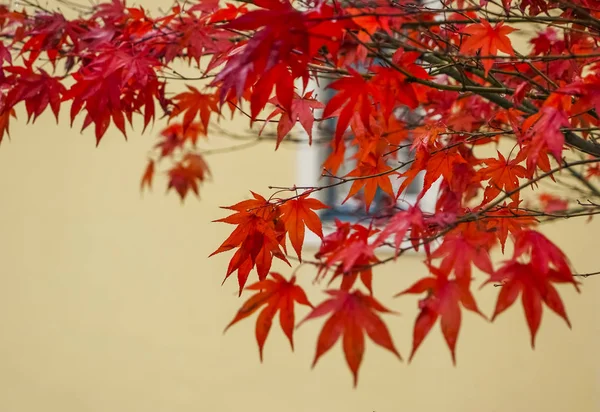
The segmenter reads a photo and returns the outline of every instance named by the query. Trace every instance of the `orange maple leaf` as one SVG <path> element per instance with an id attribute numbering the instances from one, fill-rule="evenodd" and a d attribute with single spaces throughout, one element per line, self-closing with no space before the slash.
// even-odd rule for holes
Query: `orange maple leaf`
<path id="1" fill-rule="evenodd" d="M 374 198 L 378 187 L 379 187 L 392 198 L 395 198 L 395 193 L 390 180 L 390 175 L 399 173 L 393 171 L 382 156 L 378 156 L 374 153 L 370 153 L 364 160 L 360 161 L 357 167 L 346 176 L 359 178 L 354 180 L 347 196 L 343 203 L 355 195 L 364 187 L 364 195 L 367 213 Z"/>
<path id="2" fill-rule="evenodd" d="M 283 221 L 290 240 L 301 262 L 301 255 L 302 247 L 305 235 L 305 226 L 320 238 L 323 238 L 322 225 L 318 215 L 313 211 L 328 208 L 327 206 L 317 199 L 308 199 L 309 193 L 303 193 L 300 197 L 286 201 L 281 207 L 281 220 Z"/>
<path id="3" fill-rule="evenodd" d="M 506 26 L 501 22 L 492 27 L 489 22 L 481 19 L 481 23 L 469 25 L 462 30 L 462 33 L 470 35 L 462 44 L 459 52 L 471 54 L 473 50 L 480 50 L 480 55 L 488 58 L 482 59 L 486 77 L 494 62 L 494 60 L 488 57 L 497 55 L 498 50 L 506 53 L 510 55 L 514 55 L 514 51 L 508 35 L 517 29 Z"/>
<path id="4" fill-rule="evenodd" d="M 171 118 L 183 113 L 183 126 L 184 132 L 199 115 L 204 130 L 207 130 L 210 119 L 212 113 L 219 113 L 219 109 L 217 104 L 218 100 L 217 96 L 213 93 L 202 93 L 197 88 L 188 85 L 187 87 L 190 91 L 181 93 L 173 97 L 175 108 L 171 114 Z"/>

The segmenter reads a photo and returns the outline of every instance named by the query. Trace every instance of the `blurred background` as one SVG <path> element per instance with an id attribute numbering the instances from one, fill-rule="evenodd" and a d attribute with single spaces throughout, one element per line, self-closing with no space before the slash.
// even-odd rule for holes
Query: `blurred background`
<path id="1" fill-rule="evenodd" d="M 146 163 L 145 153 L 155 144 L 161 121 L 143 136 L 130 131 L 128 142 L 113 128 L 96 149 L 92 130 L 80 133 L 67 127 L 67 110 L 63 109 L 60 127 L 48 113 L 32 125 L 26 125 L 23 116 L 11 126 L 11 138 L 0 145 L 0 191 L 3 195 L 0 225 L 0 412 L 104 412 L 108 411 L 181 412 L 201 411 L 294 412 L 334 411 L 353 412 L 425 411 L 468 412 L 572 411 L 585 412 L 600 411 L 600 277 L 584 279 L 581 295 L 571 287 L 559 287 L 574 329 L 545 308 L 536 348 L 532 350 L 520 302 L 490 325 L 472 313 L 464 314 L 455 368 L 437 324 L 409 366 L 368 341 L 357 390 L 353 386 L 339 343 L 310 371 L 321 320 L 309 322 L 297 330 L 295 354 L 275 324 L 265 347 L 265 363 L 260 364 L 254 334 L 254 317 L 235 325 L 224 335 L 223 330 L 246 297 L 238 298 L 235 278 L 221 285 L 231 253 L 208 258 L 233 228 L 213 221 L 228 214 L 218 208 L 248 198 L 250 189 L 266 195 L 268 185 L 290 186 L 298 181 L 296 145 L 283 145 L 276 153 L 272 143 L 207 157 L 214 179 L 201 188 L 201 201 L 189 196 L 183 205 L 173 191 L 165 197 L 165 179 L 157 178 L 152 192 L 139 193 L 139 180 Z M 425 274 L 421 255 L 415 254 L 375 270 L 374 289 L 379 298 L 402 315 L 384 318 L 404 359 L 409 358 L 417 297 L 390 298 Z M 580 219 L 545 226 L 542 230 L 566 252 L 577 271 L 584 273 L 600 270 L 597 239 L 600 222 Z M 324 299 L 319 286 L 313 286 L 314 269 L 304 266 L 298 273 L 299 283 L 305 286 L 313 303 Z M 489 286 L 475 293 L 482 311 L 491 315 L 498 290 Z M 240 143 L 214 133 L 205 148 L 226 147 Z M 222 124 L 233 131 L 245 129 L 247 122 L 243 118 Z M 292 269 L 275 265 L 287 277 Z M 297 319 L 307 313 L 299 309 Z"/>

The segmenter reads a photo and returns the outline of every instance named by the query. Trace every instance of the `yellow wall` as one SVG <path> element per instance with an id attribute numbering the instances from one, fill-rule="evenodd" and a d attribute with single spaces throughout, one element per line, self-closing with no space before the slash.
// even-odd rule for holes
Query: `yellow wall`
<path id="1" fill-rule="evenodd" d="M 55 125 L 48 115 L 34 125 L 14 124 L 11 139 L 0 146 L 0 192 L 3 196 L 0 218 L 0 411 L 13 412 L 138 412 L 257 411 L 266 412 L 387 412 L 391 411 L 500 412 L 590 412 L 600 410 L 599 309 L 600 279 L 586 278 L 581 296 L 569 288 L 559 288 L 574 326 L 571 332 L 558 317 L 545 310 L 536 350 L 532 352 L 520 303 L 491 325 L 467 313 L 458 343 L 458 367 L 453 367 L 437 325 L 410 366 L 396 361 L 390 354 L 368 343 L 358 388 L 354 390 L 338 344 L 311 372 L 310 366 L 321 321 L 306 324 L 297 333 L 295 355 L 276 326 L 267 341 L 264 365 L 259 363 L 254 335 L 254 318 L 233 327 L 225 336 L 221 333 L 243 300 L 237 299 L 235 279 L 220 287 L 230 253 L 206 259 L 231 230 L 229 226 L 210 222 L 225 215 L 217 206 L 233 204 L 248 195 L 248 188 L 267 194 L 266 186 L 294 184 L 294 146 L 283 146 L 276 154 L 270 144 L 209 158 L 215 181 L 202 188 L 202 202 L 191 198 L 182 206 L 174 194 L 165 197 L 163 181 L 158 181 L 152 194 L 139 195 L 138 185 L 146 151 L 155 143 L 153 132 L 141 137 L 133 134 L 127 143 L 115 132 L 108 133 L 97 150 L 91 130 L 83 134 Z M 403 315 L 386 319 L 401 353 L 408 358 L 416 307 L 416 298 L 390 299 L 392 295 L 425 273 L 417 255 L 377 270 L 374 284 L 379 297 Z M 547 230 L 581 272 L 599 270 L 593 233 L 598 233 L 598 222 L 565 221 Z M 491 286 L 476 294 L 485 313 L 491 314 L 497 290 Z M 300 272 L 301 283 L 307 287 L 314 302 L 323 298 L 318 289 L 310 287 L 314 274 L 309 267 Z M 215 135 L 212 147 L 237 143 Z"/>

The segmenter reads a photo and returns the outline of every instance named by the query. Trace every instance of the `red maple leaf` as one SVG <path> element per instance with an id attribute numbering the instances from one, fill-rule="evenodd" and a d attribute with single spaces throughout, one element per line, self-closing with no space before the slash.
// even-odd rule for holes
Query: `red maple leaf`
<path id="1" fill-rule="evenodd" d="M 422 146 L 417 149 L 415 163 L 414 161 L 409 170 L 401 175 L 407 178 L 403 181 L 398 193 L 402 193 L 414 180 L 422 170 L 426 170 L 424 178 L 423 188 L 419 195 L 419 200 L 425 194 L 440 177 L 443 177 L 446 182 L 450 183 L 455 180 L 455 166 L 462 164 L 467 164 L 467 162 L 463 157 L 456 147 L 438 150 L 437 152 L 430 156 L 427 150 Z"/>
<path id="2" fill-rule="evenodd" d="M 473 264 L 486 273 L 493 273 L 493 268 L 490 256 L 489 251 L 495 242 L 495 236 L 477 222 L 472 222 L 462 225 L 447 234 L 442 243 L 431 255 L 431 259 L 443 258 L 439 269 L 448 275 L 453 270 L 456 278 L 457 282 L 466 284 L 470 283 Z"/>
<path id="3" fill-rule="evenodd" d="M 43 50 L 46 52 L 50 61 L 55 65 L 56 61 L 61 55 L 60 51 L 70 42 L 73 46 L 77 46 L 78 37 L 87 29 L 79 20 L 69 21 L 60 13 L 37 13 L 33 19 L 32 29 L 28 34 L 28 39 L 23 45 L 19 54 L 22 55 L 29 52 L 29 57 L 25 62 L 29 68 L 34 63 Z"/>
<path id="4" fill-rule="evenodd" d="M 154 174 L 155 169 L 155 165 L 154 161 L 150 160 L 149 160 L 148 164 L 145 170 L 140 183 L 140 189 L 143 190 L 146 186 L 150 189 L 152 186 L 152 182 Z"/>
<path id="5" fill-rule="evenodd" d="M 503 191 L 508 194 L 511 193 L 510 198 L 517 203 L 521 192 L 515 190 L 519 187 L 519 178 L 524 178 L 528 176 L 526 169 L 518 164 L 523 160 L 524 156 L 519 156 L 515 159 L 508 161 L 498 150 L 498 159 L 490 158 L 482 160 L 487 166 L 479 170 L 483 180 L 489 179 L 488 185 L 485 189 L 484 194 L 483 204 L 488 203 L 493 200 Z"/>
<path id="6" fill-rule="evenodd" d="M 251 270 L 256 266 L 259 280 L 265 279 L 271 267 L 273 257 L 276 257 L 290 265 L 282 249 L 282 245 L 285 235 L 285 229 L 282 222 L 278 220 L 280 213 L 279 208 L 269 202 L 263 197 L 251 191 L 254 199 L 246 200 L 225 208 L 237 212 L 232 215 L 215 221 L 238 225 L 229 236 L 211 256 L 233 249 L 238 248 L 230 261 L 224 282 L 233 272 L 237 271 L 240 296 Z"/>
<path id="7" fill-rule="evenodd" d="M 531 346 L 535 348 L 535 338 L 541 323 L 543 302 L 553 311 L 565 320 L 570 328 L 571 326 L 561 299 L 551 282 L 571 282 L 577 287 L 574 281 L 565 279 L 564 274 L 557 270 L 551 268 L 545 275 L 539 272 L 531 262 L 526 264 L 513 261 L 509 261 L 503 266 L 490 278 L 488 282 L 500 282 L 501 286 L 493 316 L 492 321 L 514 303 L 520 293 L 527 323 L 531 333 Z"/>
<path id="8" fill-rule="evenodd" d="M 364 199 L 366 207 L 366 211 L 368 212 L 371 204 L 375 197 L 378 187 L 392 198 L 396 198 L 396 194 L 393 188 L 389 177 L 397 173 L 388 164 L 386 160 L 382 155 L 375 153 L 369 153 L 368 156 L 363 157 L 359 162 L 356 168 L 345 176 L 355 178 L 349 190 L 349 192 L 342 204 L 357 194 L 360 190 L 364 188 Z"/>
<path id="9" fill-rule="evenodd" d="M 207 177 L 210 173 L 208 166 L 200 154 L 187 153 L 180 163 L 179 161 L 169 172 L 169 181 L 167 191 L 174 188 L 181 197 L 182 203 L 190 189 L 199 197 L 199 193 L 198 184 L 204 182 Z"/>
<path id="10" fill-rule="evenodd" d="M 399 104 L 404 105 L 414 110 L 419 104 L 419 100 L 412 84 L 405 81 L 407 77 L 396 69 L 386 67 L 376 66 L 371 69 L 375 72 L 372 82 L 373 86 L 379 89 L 380 102 L 382 106 L 381 111 L 386 119 L 390 118 L 393 111 Z"/>
<path id="11" fill-rule="evenodd" d="M 266 72 L 261 75 L 253 87 L 250 101 L 251 113 L 251 119 L 255 119 L 264 108 L 268 102 L 274 88 L 279 103 L 285 110 L 291 113 L 293 109 L 292 105 L 295 92 L 294 79 L 288 68 L 286 63 L 279 63 Z"/>
<path id="12" fill-rule="evenodd" d="M 280 218 L 284 223 L 287 232 L 293 247 L 297 254 L 301 262 L 301 254 L 305 233 L 305 227 L 315 233 L 319 238 L 323 238 L 321 218 L 313 211 L 328 208 L 327 206 L 317 199 L 307 199 L 311 192 L 307 192 L 294 199 L 288 200 L 281 206 L 281 214 Z"/>
<path id="13" fill-rule="evenodd" d="M 274 88 L 279 102 L 287 112 L 291 112 L 295 79 L 302 76 L 305 86 L 308 80 L 307 70 L 311 52 L 309 22 L 312 15 L 321 13 L 314 8 L 309 12 L 302 12 L 293 7 L 288 0 L 278 0 L 262 1 L 252 3 L 262 9 L 252 10 L 227 24 L 223 28 L 243 31 L 257 30 L 255 34 L 234 53 L 230 53 L 225 66 L 214 79 L 213 85 L 219 85 L 220 89 L 221 102 L 234 97 L 240 100 L 245 90 L 252 87 L 251 106 L 251 117 L 253 121 L 267 103 Z M 321 12 L 328 9 L 322 6 Z"/>
<path id="14" fill-rule="evenodd" d="M 86 109 L 86 116 L 83 123 L 82 130 L 94 122 L 96 139 L 98 145 L 107 130 L 112 120 L 117 128 L 126 136 L 125 127 L 125 118 L 131 123 L 133 113 L 137 113 L 144 109 L 144 129 L 155 116 L 155 100 L 164 101 L 164 83 L 159 82 L 155 71 L 156 67 L 160 66 L 160 62 L 149 56 L 140 54 L 133 54 L 124 44 L 118 47 L 105 45 L 92 60 L 72 76 L 75 82 L 63 95 L 63 100 L 72 100 L 71 111 L 71 124 L 82 109 Z"/>
<path id="15" fill-rule="evenodd" d="M 537 35 L 528 41 L 534 46 L 534 47 L 531 53 L 533 55 L 539 55 L 544 54 L 550 52 L 553 44 L 559 40 L 558 32 L 552 27 L 548 27 L 548 28 L 541 32 L 537 33 Z"/>
<path id="16" fill-rule="evenodd" d="M 560 162 L 562 158 L 562 154 L 565 138 L 561 128 L 570 126 L 567 113 L 560 107 L 556 107 L 550 104 L 545 106 L 537 113 L 526 119 L 522 127 L 525 134 L 520 141 L 525 146 L 521 149 L 526 152 L 526 162 L 529 172 L 532 173 L 537 165 L 544 170 L 540 164 L 548 162 L 547 153 L 551 154 Z"/>
<path id="17" fill-rule="evenodd" d="M 173 102 L 175 107 L 170 117 L 172 118 L 183 113 L 183 128 L 185 132 L 191 124 L 199 116 L 204 130 L 208 130 L 209 121 L 212 113 L 219 113 L 219 109 L 217 105 L 218 99 L 214 93 L 202 93 L 195 87 L 187 85 L 189 91 L 180 93 L 173 97 Z"/>
<path id="18" fill-rule="evenodd" d="M 248 290 L 254 290 L 259 292 L 249 298 L 238 311 L 234 318 L 225 329 L 225 331 L 239 321 L 251 315 L 263 306 L 263 308 L 256 321 L 256 338 L 259 348 L 259 355 L 262 363 L 263 357 L 263 348 L 271 327 L 273 319 L 278 311 L 281 328 L 289 340 L 292 350 L 294 349 L 293 334 L 295 322 L 294 304 L 296 303 L 312 307 L 303 289 L 299 286 L 295 284 L 295 275 L 288 281 L 278 273 L 272 271 L 270 274 L 273 279 L 266 279 L 255 283 L 245 288 Z"/>
<path id="19" fill-rule="evenodd" d="M 501 245 L 502 253 L 504 252 L 506 241 L 509 233 L 514 235 L 529 226 L 535 225 L 538 221 L 534 217 L 530 216 L 524 211 L 518 208 L 518 203 L 512 202 L 508 205 L 504 204 L 498 209 L 486 213 L 486 227 L 487 231 L 495 234 Z"/>
<path id="20" fill-rule="evenodd" d="M 182 123 L 173 123 L 161 131 L 160 135 L 161 139 L 154 147 L 160 149 L 160 157 L 164 157 L 172 155 L 176 149 L 182 148 L 186 142 L 190 142 L 194 147 L 196 144 L 199 136 L 206 136 L 206 130 L 202 124 L 198 122 L 193 122 L 184 130 Z"/>
<path id="21" fill-rule="evenodd" d="M 39 73 L 35 73 L 31 67 L 25 67 L 12 66 L 3 68 L 4 71 L 13 74 L 14 78 L 6 80 L 14 82 L 13 86 L 7 94 L 5 103 L 7 107 L 11 108 L 20 102 L 24 100 L 29 122 L 33 116 L 34 122 L 41 113 L 49 106 L 55 116 L 57 123 L 60 109 L 62 95 L 65 93 L 66 89 L 60 81 L 60 78 L 52 77 L 42 69 L 38 69 Z"/>
<path id="22" fill-rule="evenodd" d="M 565 276 L 564 280 L 574 283 L 569 263 L 564 253 L 553 243 L 547 238 L 539 232 L 534 230 L 524 230 L 517 233 L 514 240 L 514 252 L 513 259 L 516 259 L 526 254 L 530 255 L 532 264 L 536 270 L 545 275 L 550 268 L 556 269 Z"/>
<path id="23" fill-rule="evenodd" d="M 460 53 L 471 53 L 475 50 L 479 50 L 482 56 L 495 56 L 499 50 L 510 55 L 514 55 L 514 51 L 508 35 L 517 29 L 506 26 L 501 22 L 492 27 L 488 21 L 482 19 L 480 23 L 466 26 L 461 32 L 471 36 L 464 40 L 460 48 Z M 495 62 L 491 59 L 487 58 L 482 60 L 486 76 Z"/>
<path id="24" fill-rule="evenodd" d="M 374 298 L 357 291 L 352 292 L 336 290 L 329 290 L 325 292 L 331 297 L 315 308 L 298 326 L 308 320 L 323 316 L 332 313 L 325 323 L 319 335 L 315 357 L 312 366 L 314 367 L 321 356 L 331 349 L 337 340 L 343 336 L 343 348 L 347 363 L 351 370 L 354 377 L 354 387 L 357 383 L 359 370 L 365 348 L 364 333 L 375 343 L 393 353 L 401 360 L 401 356 L 394 346 L 392 339 L 386 326 L 377 313 L 392 313 Z"/>
<path id="25" fill-rule="evenodd" d="M 276 115 L 281 115 L 278 121 L 277 130 L 277 135 L 276 150 L 283 139 L 292 129 L 296 122 L 299 122 L 306 132 L 309 138 L 309 145 L 312 145 L 312 131 L 314 123 L 314 110 L 323 108 L 325 105 L 312 97 L 312 91 L 305 93 L 302 98 L 295 92 L 291 107 L 291 112 L 286 111 L 280 103 L 277 97 L 273 97 L 268 102 L 276 106 L 275 110 L 267 116 L 266 120 L 261 132 L 267 124 L 269 120 L 273 119 Z"/>
<path id="26" fill-rule="evenodd" d="M 369 243 L 369 238 L 377 231 L 358 224 L 351 225 L 347 223 L 342 223 L 336 220 L 337 230 L 324 238 L 320 249 L 315 256 L 319 259 L 326 259 L 319 271 L 320 274 L 337 265 L 337 267 L 330 281 L 330 283 L 339 276 L 342 276 L 342 283 L 340 287 L 343 291 L 351 289 L 359 275 L 361 280 L 368 290 L 372 293 L 372 271 L 370 265 L 379 261 L 374 253 L 375 247 Z"/>
<path id="27" fill-rule="evenodd" d="M 587 76 L 584 80 L 574 82 L 566 86 L 559 89 L 558 92 L 574 95 L 579 97 L 576 104 L 574 106 L 574 111 L 577 113 L 586 111 L 594 108 L 598 113 L 600 109 L 600 99 L 599 95 L 600 91 L 600 76 L 597 74 Z"/>
<path id="28" fill-rule="evenodd" d="M 376 88 L 359 73 L 351 68 L 348 68 L 350 75 L 339 79 L 331 83 L 328 88 L 338 91 L 327 103 L 322 116 L 324 119 L 336 116 L 338 117 L 334 138 L 339 143 L 344 133 L 350 124 L 353 117 L 357 114 L 364 127 L 370 128 L 370 116 L 373 109 L 371 98 L 377 98 L 379 94 Z"/>
<path id="29" fill-rule="evenodd" d="M 390 236 L 394 235 L 394 245 L 398 253 L 408 233 L 410 236 L 410 240 L 416 251 L 419 247 L 419 239 L 426 230 L 423 214 L 420 208 L 416 206 L 411 206 L 405 211 L 399 211 L 388 221 L 385 227 L 378 236 L 374 243 L 378 245 L 386 241 Z"/>
<path id="30" fill-rule="evenodd" d="M 539 195 L 539 199 L 542 204 L 543 212 L 551 214 L 557 212 L 562 212 L 568 210 L 568 201 L 560 198 L 556 196 L 545 193 Z"/>
<path id="31" fill-rule="evenodd" d="M 417 350 L 439 317 L 443 335 L 450 350 L 453 362 L 456 363 L 455 348 L 461 324 L 461 305 L 466 309 L 474 312 L 485 318 L 478 308 L 473 296 L 469 290 L 468 285 L 460 284 L 455 280 L 449 279 L 446 271 L 430 266 L 432 276 L 421 279 L 407 289 L 397 295 L 427 293 L 426 297 L 419 301 L 420 312 L 416 320 L 413 333 L 413 346 L 409 361 L 413 358 Z"/>
<path id="32" fill-rule="evenodd" d="M 570 323 L 561 299 L 552 283 L 572 283 L 578 292 L 579 290 L 566 257 L 560 249 L 539 232 L 531 230 L 522 230 L 515 235 L 515 244 L 513 257 L 494 273 L 486 283 L 502 283 L 492 320 L 513 304 L 521 292 L 525 315 L 531 334 L 531 346 L 535 346 L 535 338 L 541 322 L 542 312 L 542 302 L 566 321 L 570 328 Z M 528 263 L 522 263 L 527 254 L 530 259 Z"/>
<path id="33" fill-rule="evenodd" d="M 9 128 L 10 123 L 10 119 L 11 117 L 16 118 L 16 112 L 14 108 L 7 110 L 2 110 L 0 113 L 0 143 L 1 143 L 3 139 L 5 134 L 10 137 Z"/>

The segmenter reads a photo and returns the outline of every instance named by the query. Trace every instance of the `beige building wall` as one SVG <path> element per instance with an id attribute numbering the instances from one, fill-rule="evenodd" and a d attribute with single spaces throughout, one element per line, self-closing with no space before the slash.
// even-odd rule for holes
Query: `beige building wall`
<path id="1" fill-rule="evenodd" d="M 227 225 L 210 222 L 225 215 L 217 206 L 230 205 L 246 197 L 251 189 L 266 194 L 268 185 L 291 185 L 296 177 L 294 145 L 284 145 L 275 153 L 269 143 L 241 151 L 211 156 L 209 160 L 215 179 L 201 189 L 202 201 L 190 198 L 182 205 L 174 193 L 164 196 L 164 180 L 157 180 L 154 192 L 140 195 L 138 185 L 147 152 L 153 144 L 161 123 L 143 137 L 131 132 L 128 143 L 112 129 L 96 149 L 91 129 L 83 133 L 56 125 L 48 114 L 33 125 L 13 124 L 12 139 L 0 145 L 0 192 L 3 196 L 0 220 L 0 412 L 190 412 L 194 411 L 337 412 L 443 411 L 448 412 L 592 412 L 600 410 L 600 322 L 600 278 L 586 278 L 580 295 L 567 286 L 559 288 L 574 327 L 570 331 L 561 319 L 545 309 L 536 351 L 532 351 L 520 303 L 491 325 L 469 313 L 465 315 L 457 349 L 458 365 L 454 368 L 437 324 L 410 366 L 368 342 L 358 388 L 354 389 L 338 343 L 313 371 L 309 370 L 322 321 L 309 322 L 296 332 L 296 353 L 292 353 L 279 328 L 274 327 L 266 345 L 264 363 L 260 365 L 254 335 L 254 317 L 222 333 L 244 299 L 237 298 L 234 278 L 220 286 L 231 254 L 207 257 L 231 231 Z M 375 291 L 382 301 L 402 313 L 385 319 L 405 360 L 410 352 L 413 322 L 417 312 L 416 297 L 390 298 L 426 272 L 417 255 L 376 270 Z M 545 232 L 564 249 L 580 273 L 600 270 L 594 234 L 598 233 L 599 221 L 572 220 L 547 227 Z M 314 303 L 324 298 L 317 287 L 311 286 L 315 271 L 307 267 L 299 272 L 300 283 L 307 288 Z M 491 314 L 497 290 L 490 286 L 475 294 L 484 313 Z M 222 147 L 240 143 L 213 135 L 210 147 Z M 291 270 L 278 266 L 286 276 Z"/>

